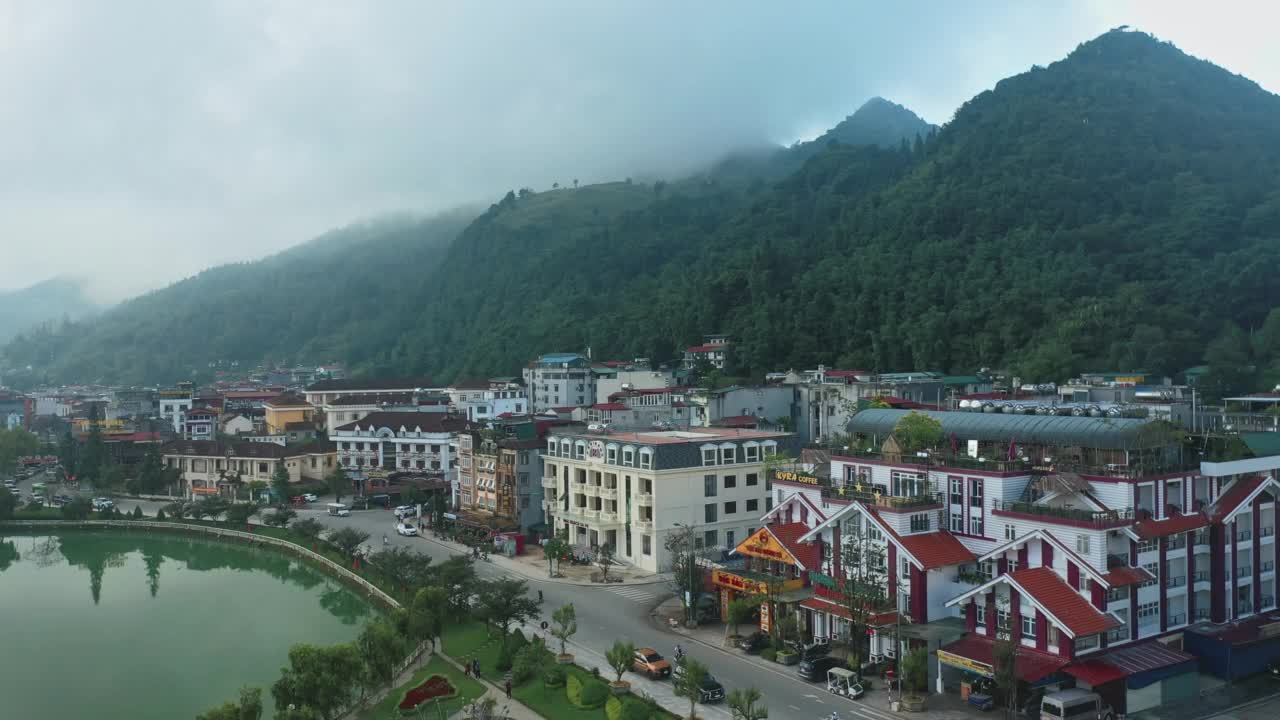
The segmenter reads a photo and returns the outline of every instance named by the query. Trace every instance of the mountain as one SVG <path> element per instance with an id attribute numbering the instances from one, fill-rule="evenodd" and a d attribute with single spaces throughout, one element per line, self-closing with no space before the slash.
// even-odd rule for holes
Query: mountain
<path id="1" fill-rule="evenodd" d="M 86 296 L 82 284 L 73 278 L 57 277 L 18 290 L 0 291 L 0 342 L 7 341 L 19 332 L 43 323 L 81 317 L 97 310 L 98 306 Z"/>
<path id="2" fill-rule="evenodd" d="M 403 319 L 415 310 L 442 253 L 476 213 L 471 210 L 460 210 L 427 218 L 389 218 L 353 225 L 257 262 L 223 265 L 125 302 L 87 321 L 45 325 L 22 334 L 4 349 L 4 365 L 10 368 L 32 367 L 32 374 L 6 372 L 6 382 L 29 384 L 50 381 L 154 383 L 201 376 L 213 361 L 237 361 L 247 368 L 262 362 L 334 361 L 392 346 L 404 328 Z"/>
<path id="3" fill-rule="evenodd" d="M 1220 390 L 1254 381 L 1250 368 L 1270 368 L 1280 356 L 1280 285 L 1274 278 L 1280 239 L 1280 96 L 1142 33 L 1113 31 L 1081 45 L 1065 59 L 1002 81 L 964 104 L 945 127 L 904 143 L 845 143 L 853 128 L 884 128 L 903 113 L 876 101 L 869 110 L 886 122 L 847 122 L 828 139 L 786 149 L 728 173 L 723 166 L 696 178 L 673 183 L 618 183 L 537 193 L 509 193 L 447 242 L 448 233 L 404 230 L 406 238 L 436 238 L 412 273 L 404 270 L 405 253 L 383 252 L 381 239 L 314 272 L 303 261 L 224 269 L 217 284 L 179 285 L 126 304 L 72 333 L 59 327 L 8 345 L 6 364 L 33 365 L 48 378 L 168 379 L 189 372 L 198 358 L 260 357 L 346 361 L 358 371 L 441 376 L 507 374 L 539 352 L 592 348 L 597 357 L 673 358 L 707 332 L 729 332 L 740 344 L 744 374 L 825 364 L 878 370 L 1006 368 L 1031 381 L 1059 380 L 1099 367 L 1173 373 L 1208 359 Z M 237 302 L 201 313 L 220 284 L 241 289 Z M 279 292 L 280 278 L 307 278 Z"/>

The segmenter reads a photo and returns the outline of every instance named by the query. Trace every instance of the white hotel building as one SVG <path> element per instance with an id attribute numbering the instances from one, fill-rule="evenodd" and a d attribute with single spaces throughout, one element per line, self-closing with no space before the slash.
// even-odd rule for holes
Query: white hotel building
<path id="1" fill-rule="evenodd" d="M 799 442 L 794 434 L 731 429 L 699 428 L 686 431 L 646 431 L 613 433 L 555 432 L 548 436 L 543 462 L 544 508 L 554 531 L 568 530 L 569 542 L 584 546 L 610 544 L 618 560 L 656 573 L 670 565 L 664 547 L 667 536 L 678 526 L 696 527 L 703 547 L 732 547 L 759 527 L 761 515 L 771 508 L 772 499 L 763 460 L 776 452 L 799 453 Z"/>

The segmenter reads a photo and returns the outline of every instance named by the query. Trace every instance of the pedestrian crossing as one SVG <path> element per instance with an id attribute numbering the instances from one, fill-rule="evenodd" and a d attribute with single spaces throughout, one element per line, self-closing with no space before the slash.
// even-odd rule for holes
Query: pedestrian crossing
<path id="1" fill-rule="evenodd" d="M 605 588 L 605 591 L 620 596 L 637 603 L 655 603 L 671 593 L 663 585 L 647 585 L 645 586 L 618 586 Z"/>

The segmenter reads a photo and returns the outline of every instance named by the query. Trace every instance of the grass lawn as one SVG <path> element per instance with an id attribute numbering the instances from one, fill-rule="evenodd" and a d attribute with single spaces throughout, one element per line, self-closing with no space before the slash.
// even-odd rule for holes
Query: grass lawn
<path id="1" fill-rule="evenodd" d="M 433 656 L 424 667 L 415 673 L 411 681 L 395 689 L 377 705 L 361 714 L 361 720 L 399 720 L 402 716 L 397 707 L 406 691 L 436 674 L 446 677 L 459 693 L 453 697 L 440 703 L 446 717 L 485 693 L 485 688 L 482 684 L 465 676 L 442 658 Z"/>
<path id="2" fill-rule="evenodd" d="M 472 658 L 479 658 L 482 677 L 496 678 L 501 676 L 497 671 L 497 662 L 500 650 L 500 639 L 497 635 L 490 637 L 484 624 L 475 621 L 450 625 L 441 637 L 443 652 L 461 663 Z"/>

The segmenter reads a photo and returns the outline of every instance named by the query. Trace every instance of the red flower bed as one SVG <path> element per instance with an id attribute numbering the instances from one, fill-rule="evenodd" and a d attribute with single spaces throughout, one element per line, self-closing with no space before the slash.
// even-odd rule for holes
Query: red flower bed
<path id="1" fill-rule="evenodd" d="M 407 691 L 403 699 L 399 705 L 399 709 L 405 711 L 412 710 L 422 703 L 434 699 L 452 697 L 457 691 L 446 678 L 440 675 L 432 675 L 419 685 Z"/>

